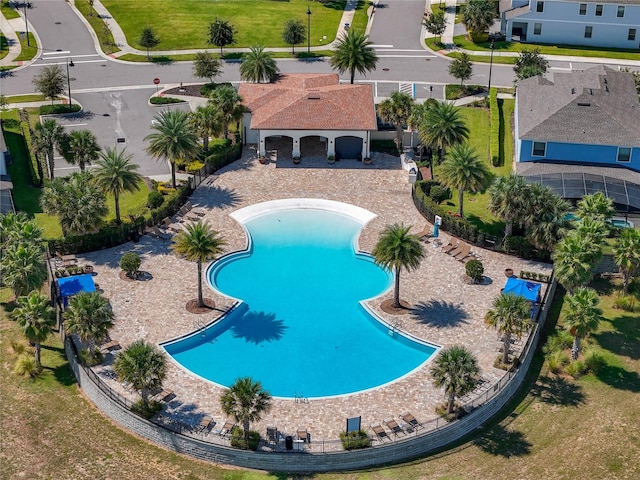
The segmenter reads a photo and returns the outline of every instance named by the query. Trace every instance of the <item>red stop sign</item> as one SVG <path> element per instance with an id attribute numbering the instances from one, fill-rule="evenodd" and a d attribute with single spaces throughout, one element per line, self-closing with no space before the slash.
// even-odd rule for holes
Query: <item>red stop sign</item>
<path id="1" fill-rule="evenodd" d="M 153 82 L 156 86 L 157 85 L 160 83 L 160 79 L 158 78 L 154 78 Z"/>

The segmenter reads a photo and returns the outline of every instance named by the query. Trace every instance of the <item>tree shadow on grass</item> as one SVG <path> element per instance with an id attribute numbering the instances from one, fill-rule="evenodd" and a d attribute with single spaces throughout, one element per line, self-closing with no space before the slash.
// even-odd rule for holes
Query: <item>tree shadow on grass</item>
<path id="1" fill-rule="evenodd" d="M 465 310 L 460 305 L 456 305 L 450 302 L 446 302 L 437 300 L 417 303 L 412 310 L 412 314 L 423 324 L 439 328 L 444 328 L 458 326 L 461 324 L 466 323 L 469 316 Z"/>
<path id="2" fill-rule="evenodd" d="M 530 454 L 531 450 L 532 444 L 526 440 L 525 435 L 521 432 L 507 429 L 501 425 L 495 425 L 487 431 L 482 433 L 473 443 L 485 452 L 495 456 L 499 456 L 507 458 L 516 457 L 521 457 Z"/>
<path id="3" fill-rule="evenodd" d="M 174 61 L 171 57 L 165 56 L 154 56 L 152 57 L 151 58 L 151 62 L 158 65 L 170 65 L 174 63 Z"/>
<path id="4" fill-rule="evenodd" d="M 596 376 L 601 381 L 612 387 L 620 390 L 624 390 L 636 393 L 640 392 L 640 377 L 636 371 L 630 371 L 618 366 L 607 365 L 600 368 Z"/>
<path id="5" fill-rule="evenodd" d="M 581 405 L 585 402 L 585 396 L 581 387 L 561 377 L 540 376 L 538 380 L 532 387 L 530 392 L 532 396 L 538 398 L 541 402 L 556 405 L 577 407 Z"/>
<path id="6" fill-rule="evenodd" d="M 640 359 L 640 323 L 637 316 L 631 315 L 621 315 L 611 320 L 611 324 L 614 328 L 614 331 L 604 331 L 600 333 L 591 335 L 600 345 L 604 349 L 621 356 L 625 356 L 631 359 L 636 360 Z"/>

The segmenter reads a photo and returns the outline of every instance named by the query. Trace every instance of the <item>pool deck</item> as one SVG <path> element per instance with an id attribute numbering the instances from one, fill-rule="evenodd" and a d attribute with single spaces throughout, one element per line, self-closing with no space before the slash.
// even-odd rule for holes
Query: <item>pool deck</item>
<path id="1" fill-rule="evenodd" d="M 407 172 L 401 169 L 399 158 L 375 154 L 373 166 L 346 159 L 329 166 L 325 160 L 303 158 L 300 166 L 288 161 L 261 165 L 247 147 L 247 154 L 240 160 L 218 171 L 209 185 L 201 184 L 190 200 L 207 211 L 205 217 L 227 242 L 225 253 L 245 249 L 248 241 L 243 227 L 230 217 L 230 213 L 247 206 L 271 200 L 293 198 L 321 198 L 359 206 L 378 215 L 362 229 L 358 242 L 360 250 L 370 253 L 385 225 L 400 222 L 412 226 L 416 234 L 428 224 L 413 205 Z M 85 254 L 78 262 L 93 264 L 96 274 L 94 279 L 111 303 L 117 318 L 109 336 L 125 347 L 140 337 L 157 344 L 189 333 L 216 318 L 232 305 L 233 301 L 205 288 L 205 296 L 214 299 L 218 308 L 210 314 L 197 315 L 187 312 L 184 305 L 197 295 L 196 265 L 171 254 L 169 241 L 144 235 L 139 242 Z M 473 248 L 483 262 L 488 281 L 481 285 L 469 285 L 464 282 L 464 264 L 444 253 L 432 243 L 425 243 L 426 256 L 417 271 L 401 274 L 401 298 L 414 306 L 412 314 L 397 316 L 387 315 L 379 307 L 381 301 L 392 297 L 392 290 L 367 305 L 388 322 L 418 338 L 445 347 L 456 344 L 464 344 L 477 356 L 483 377 L 492 384 L 506 373 L 493 367 L 499 345 L 496 331 L 485 326 L 483 317 L 505 283 L 504 268 L 550 273 L 552 266 Z M 410 410 L 421 422 L 436 418 L 435 407 L 444 400 L 444 392 L 432 386 L 428 364 L 395 382 L 373 390 L 345 396 L 299 402 L 289 399 L 275 399 L 271 411 L 263 415 L 262 421 L 251 426 L 265 436 L 267 424 L 275 426 L 282 432 L 294 433 L 299 428 L 306 429 L 315 441 L 336 440 L 348 417 L 362 416 L 362 428 L 370 431 L 369 426 Z M 221 388 L 186 371 L 170 359 L 164 387 L 175 391 L 175 397 L 169 402 L 168 412 L 179 421 L 196 426 L 204 416 L 211 416 L 220 427 L 227 418 L 218 404 Z M 126 281 L 119 278 L 119 259 L 127 251 L 134 251 L 142 257 L 141 270 L 148 273 L 146 281 Z M 304 358 L 290 358 L 283 352 L 279 358 L 255 358 L 260 362 L 271 362 L 274 369 L 305 368 Z M 127 391 L 109 375 L 113 358 L 110 353 L 104 365 L 94 368 L 111 387 L 135 400 L 139 397 Z M 363 360 L 363 368 L 374 368 L 381 352 L 371 351 L 369 357 Z M 443 232 L 440 238 L 445 245 L 450 236 Z M 287 286 L 282 284 L 282 293 L 286 294 Z M 308 355 L 314 355 L 311 344 Z"/>

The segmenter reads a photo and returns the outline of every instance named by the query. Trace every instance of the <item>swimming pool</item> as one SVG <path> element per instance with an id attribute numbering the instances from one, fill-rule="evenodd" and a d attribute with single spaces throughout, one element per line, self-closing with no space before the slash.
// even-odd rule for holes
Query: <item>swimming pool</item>
<path id="1" fill-rule="evenodd" d="M 613 217 L 608 221 L 613 227 L 620 228 L 634 228 L 634 223 L 622 217 Z M 579 221 L 579 217 L 574 213 L 567 213 L 564 218 L 568 221 Z"/>
<path id="2" fill-rule="evenodd" d="M 392 284 L 392 275 L 375 265 L 371 257 L 356 251 L 356 239 L 360 229 L 374 216 L 365 210 L 335 202 L 314 200 L 307 207 L 297 199 L 293 209 L 290 202 L 267 202 L 270 206 L 250 210 L 247 214 L 239 213 L 235 218 L 242 223 L 250 237 L 250 249 L 229 255 L 214 263 L 207 272 L 210 283 L 218 292 L 243 301 L 224 317 L 202 331 L 163 345 L 167 352 L 183 367 L 204 378 L 220 385 L 229 386 L 239 377 L 249 376 L 261 383 L 275 397 L 302 396 L 312 398 L 340 395 L 371 389 L 398 379 L 424 364 L 436 350 L 435 346 L 420 342 L 400 334 L 374 317 L 360 302 L 384 293 Z"/>

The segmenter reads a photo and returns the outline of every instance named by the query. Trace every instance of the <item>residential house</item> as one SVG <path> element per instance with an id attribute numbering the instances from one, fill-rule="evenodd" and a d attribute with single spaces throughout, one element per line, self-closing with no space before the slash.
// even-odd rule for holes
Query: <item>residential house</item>
<path id="1" fill-rule="evenodd" d="M 501 32 L 506 35 L 506 41 L 517 40 L 523 42 L 533 43 L 574 45 L 613 48 L 636 49 L 640 48 L 640 0 L 607 0 L 589 1 L 567 0 L 500 0 Z"/>

